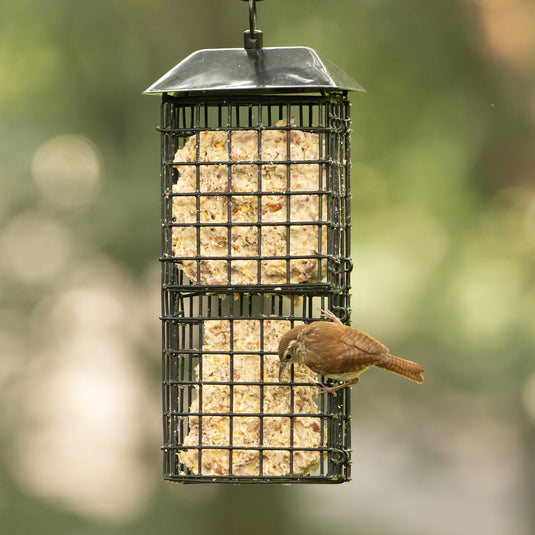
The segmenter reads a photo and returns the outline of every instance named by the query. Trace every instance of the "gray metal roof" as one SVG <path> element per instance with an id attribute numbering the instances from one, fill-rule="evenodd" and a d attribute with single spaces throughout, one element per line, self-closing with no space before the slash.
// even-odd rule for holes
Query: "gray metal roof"
<path id="1" fill-rule="evenodd" d="M 228 92 L 274 91 L 313 91 L 334 89 L 352 91 L 365 91 L 360 84 L 328 60 L 320 58 L 313 49 L 306 47 L 285 47 L 271 48 L 267 47 L 253 50 L 247 50 L 243 48 L 221 49 L 209 49 L 197 51 L 187 57 L 147 89 L 145 94 L 224 91 Z"/>

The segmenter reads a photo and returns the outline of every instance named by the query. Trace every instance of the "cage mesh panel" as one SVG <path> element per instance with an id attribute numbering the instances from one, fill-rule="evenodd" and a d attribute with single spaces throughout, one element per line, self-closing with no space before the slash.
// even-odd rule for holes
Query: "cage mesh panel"
<path id="1" fill-rule="evenodd" d="M 341 482 L 349 478 L 349 390 L 340 391 L 336 398 L 326 394 L 316 397 L 316 387 L 310 385 L 310 379 L 297 378 L 295 370 L 279 384 L 277 375 L 278 361 L 275 347 L 265 348 L 264 339 L 273 340 L 268 331 L 273 323 L 284 322 L 285 330 L 297 322 L 307 322 L 318 308 L 328 308 L 330 297 L 301 297 L 297 303 L 285 296 L 241 295 L 236 299 L 230 297 L 185 295 L 176 292 L 175 317 L 164 316 L 163 378 L 165 478 L 178 481 L 193 482 L 217 480 L 234 481 Z M 253 339 L 255 346 L 240 347 L 239 332 L 242 326 L 254 324 L 259 336 Z M 299 419 L 302 428 L 309 426 L 317 442 L 312 446 L 303 446 L 295 436 L 296 423 Z M 304 412 L 295 405 L 298 388 L 314 390 L 310 395 L 315 402 Z M 215 326 L 223 326 L 222 332 L 228 332 L 228 338 L 216 341 L 221 345 L 207 347 L 207 333 Z M 285 443 L 276 445 L 265 438 L 269 429 L 275 427 L 279 434 L 286 424 L 288 432 L 284 434 Z M 259 367 L 258 376 L 243 380 L 235 372 L 245 369 L 253 360 Z M 252 433 L 247 442 L 233 433 L 245 419 L 249 419 Z M 255 408 L 244 411 L 242 405 L 244 394 L 257 400 Z M 214 439 L 214 425 L 220 425 L 223 442 Z M 285 400 L 283 410 L 273 411 L 274 397 L 279 408 L 282 396 Z M 303 466 L 315 465 L 312 473 L 302 474 Z M 252 462 L 244 462 L 248 455 Z M 214 462 L 214 458 L 224 459 Z"/>
<path id="2" fill-rule="evenodd" d="M 284 97 L 233 98 L 215 104 L 211 98 L 193 103 L 187 99 L 166 97 L 162 107 L 162 177 L 164 181 L 162 222 L 164 231 L 163 259 L 188 275 L 175 281 L 180 286 L 213 286 L 215 291 L 224 293 L 251 287 L 260 290 L 285 284 L 289 291 L 304 285 L 321 286 L 333 290 L 346 288 L 344 264 L 349 261 L 347 250 L 349 227 L 345 213 L 349 197 L 348 176 L 349 160 L 345 151 L 349 137 L 347 100 L 341 94 L 321 97 L 294 97 L 290 105 Z"/>
<path id="3" fill-rule="evenodd" d="M 317 388 L 311 385 L 313 374 L 293 366 L 279 383 L 276 346 L 281 334 L 296 324 L 318 319 L 320 309 L 332 309 L 344 322 L 349 316 L 350 271 L 349 105 L 345 93 L 316 96 L 303 95 L 179 97 L 164 95 L 161 114 L 162 194 L 162 279 L 164 478 L 180 482 L 241 482 L 338 483 L 350 479 L 350 389 L 339 391 L 337 397 L 324 394 L 317 396 Z M 206 280 L 206 267 L 220 266 L 220 280 Z M 308 249 L 296 251 L 296 242 L 309 232 Z M 308 276 L 298 281 L 294 274 L 305 264 L 309 269 Z M 300 150 L 302 142 L 312 142 L 313 158 Z M 248 262 L 251 279 L 245 282 L 239 271 Z M 186 238 L 190 249 L 177 251 L 177 241 Z M 307 216 L 295 219 L 303 205 L 311 207 Z M 275 156 L 268 137 L 282 145 Z M 300 174 L 313 178 L 314 184 L 298 182 Z M 276 282 L 265 279 L 270 269 L 278 274 Z M 177 187 L 186 176 L 190 182 L 189 189 Z M 177 150 L 182 157 L 189 150 L 190 157 L 175 161 Z M 206 186 L 216 176 L 216 188 Z"/>

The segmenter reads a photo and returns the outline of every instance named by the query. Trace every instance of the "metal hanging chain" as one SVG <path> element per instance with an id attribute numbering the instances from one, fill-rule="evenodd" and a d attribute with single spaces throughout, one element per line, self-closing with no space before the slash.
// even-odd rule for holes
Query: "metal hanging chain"
<path id="1" fill-rule="evenodd" d="M 244 31 L 244 48 L 249 49 L 257 49 L 262 48 L 263 44 L 263 35 L 261 31 L 257 30 L 256 21 L 256 2 L 262 0 L 242 0 L 244 1 L 248 1 L 249 5 L 249 30 Z"/>

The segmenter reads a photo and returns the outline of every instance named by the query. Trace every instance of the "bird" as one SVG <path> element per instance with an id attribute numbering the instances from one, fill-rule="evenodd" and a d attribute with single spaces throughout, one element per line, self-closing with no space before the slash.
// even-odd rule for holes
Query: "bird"
<path id="1" fill-rule="evenodd" d="M 314 372 L 328 378 L 347 382 L 334 386 L 327 386 L 320 382 L 315 383 L 319 388 L 321 393 L 329 393 L 336 397 L 336 392 L 358 382 L 362 373 L 373 365 L 401 375 L 418 383 L 423 383 L 424 368 L 416 363 L 390 354 L 387 347 L 365 332 L 343 324 L 335 314 L 328 310 L 320 310 L 322 317 L 332 321 L 317 321 L 295 327 L 285 333 L 279 341 L 278 354 L 280 360 L 279 381 L 281 382 L 288 365 L 294 363 L 303 363 Z"/>

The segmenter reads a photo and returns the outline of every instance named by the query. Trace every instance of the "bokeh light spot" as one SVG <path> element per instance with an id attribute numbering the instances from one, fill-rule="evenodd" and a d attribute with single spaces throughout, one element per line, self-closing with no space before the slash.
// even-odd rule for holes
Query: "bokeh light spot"
<path id="1" fill-rule="evenodd" d="M 100 157 L 94 144 L 88 139 L 79 135 L 69 134 L 52 138 L 41 144 L 37 149 L 32 160 L 32 172 L 36 185 L 47 202 L 57 207 L 64 208 L 80 208 L 93 200 L 98 190 L 101 165 Z"/>
<path id="2" fill-rule="evenodd" d="M 3 253 L 0 258 L 0 267 L 10 279 L 30 284 L 44 282 L 60 274 L 71 256 L 72 245 L 69 233 L 63 226 L 46 216 L 40 214 L 26 212 L 11 221 L 0 237 L 0 246 Z"/>

